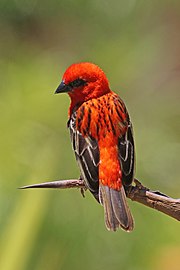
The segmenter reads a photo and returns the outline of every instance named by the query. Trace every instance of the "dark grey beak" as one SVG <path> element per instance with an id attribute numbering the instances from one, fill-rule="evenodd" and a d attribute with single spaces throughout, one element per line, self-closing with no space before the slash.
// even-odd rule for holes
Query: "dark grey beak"
<path id="1" fill-rule="evenodd" d="M 55 92 L 55 94 L 67 92 L 71 91 L 71 87 L 70 89 L 69 85 L 66 85 L 63 80 L 58 87 Z"/>

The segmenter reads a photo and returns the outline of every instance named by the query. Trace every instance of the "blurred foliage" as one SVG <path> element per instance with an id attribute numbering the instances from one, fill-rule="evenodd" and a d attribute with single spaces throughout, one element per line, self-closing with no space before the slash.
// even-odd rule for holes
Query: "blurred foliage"
<path id="1" fill-rule="evenodd" d="M 171 218 L 135 203 L 129 202 L 136 222 L 135 231 L 130 234 L 120 231 L 113 233 L 106 231 L 103 218 L 103 210 L 87 191 L 85 200 L 76 190 L 61 191 L 35 190 L 27 191 L 17 190 L 17 186 L 44 181 L 79 177 L 79 172 L 71 148 L 69 136 L 66 125 L 69 100 L 67 95 L 54 96 L 53 94 L 65 70 L 71 63 L 81 61 L 91 61 L 97 63 L 105 70 L 112 87 L 125 101 L 130 112 L 134 126 L 137 155 L 137 168 L 136 175 L 145 185 L 178 198 L 180 193 L 179 182 L 179 125 L 180 53 L 180 1 L 159 1 L 125 0 L 118 1 L 86 0 L 88 1 L 76 0 L 63 1 L 17 0 L 12 1 L 0 0 L 0 79 L 1 83 L 0 96 L 0 124 L 1 128 L 0 165 L 0 269 L 6 270 L 87 269 L 112 269 L 141 270 L 180 269 L 179 255 L 180 251 L 179 224 Z"/>

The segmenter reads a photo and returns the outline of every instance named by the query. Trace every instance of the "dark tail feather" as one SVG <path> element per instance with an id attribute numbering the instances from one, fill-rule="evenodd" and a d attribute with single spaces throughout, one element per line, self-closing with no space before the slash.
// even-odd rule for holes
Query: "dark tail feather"
<path id="1" fill-rule="evenodd" d="M 127 204 L 125 191 L 123 185 L 119 192 L 118 191 L 113 189 L 108 187 L 109 186 L 100 185 L 99 190 L 99 198 L 100 202 L 103 206 L 104 207 L 105 219 L 106 226 L 108 230 L 116 231 L 116 229 L 120 227 L 126 231 L 132 231 L 134 227 L 133 217 L 132 216 L 129 208 Z"/>

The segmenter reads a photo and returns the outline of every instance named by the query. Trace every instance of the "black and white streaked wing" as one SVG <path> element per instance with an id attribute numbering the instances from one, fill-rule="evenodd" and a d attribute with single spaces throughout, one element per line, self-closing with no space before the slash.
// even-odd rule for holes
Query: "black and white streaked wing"
<path id="1" fill-rule="evenodd" d="M 88 137 L 84 138 L 80 132 L 76 129 L 76 113 L 73 113 L 68 123 L 68 126 L 70 130 L 70 135 L 73 148 L 75 152 L 76 159 L 80 168 L 82 178 L 83 178 L 85 182 L 87 187 L 93 194 L 98 201 L 99 199 L 99 194 L 98 196 L 99 190 L 99 158 L 100 160 L 99 153 L 99 148 L 96 140 L 92 138 Z"/>
<path id="2" fill-rule="evenodd" d="M 134 139 L 133 140 L 132 126 L 130 122 L 129 121 L 128 127 L 126 132 L 123 136 L 119 138 L 118 143 L 119 152 L 119 156 L 122 172 L 122 180 L 124 185 L 131 185 L 132 182 L 134 177 L 134 172 L 135 158 Z"/>

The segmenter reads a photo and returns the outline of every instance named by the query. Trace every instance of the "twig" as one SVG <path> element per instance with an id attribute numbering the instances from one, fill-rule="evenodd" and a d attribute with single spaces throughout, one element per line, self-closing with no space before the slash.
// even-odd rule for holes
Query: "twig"
<path id="1" fill-rule="evenodd" d="M 176 219 L 176 220 L 180 221 L 180 199 L 174 199 L 158 191 L 152 191 L 149 189 L 145 187 L 136 179 L 134 179 L 135 185 L 135 186 L 126 187 L 126 191 L 127 197 L 131 199 L 133 201 L 135 201 L 157 210 L 171 217 Z M 60 189 L 77 188 L 81 188 L 81 192 L 83 195 L 86 188 L 83 180 L 73 179 L 69 179 L 71 180 L 62 180 L 37 184 L 25 186 L 24 186 L 19 189 L 40 188 L 55 188 Z"/>

